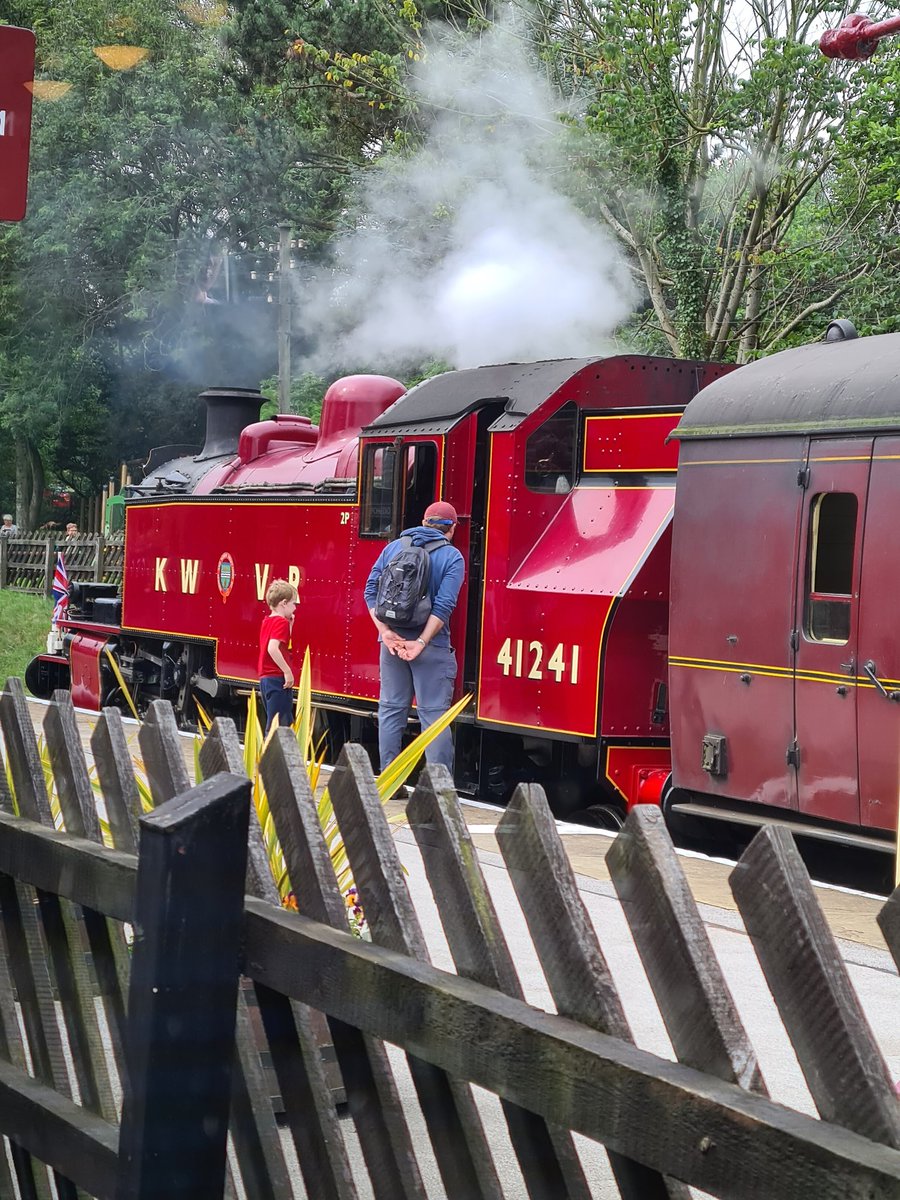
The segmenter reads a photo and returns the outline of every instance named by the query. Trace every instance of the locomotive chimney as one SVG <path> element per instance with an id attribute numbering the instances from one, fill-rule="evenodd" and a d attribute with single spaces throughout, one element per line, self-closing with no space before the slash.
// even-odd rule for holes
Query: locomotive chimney
<path id="1" fill-rule="evenodd" d="M 201 399 L 205 400 L 207 408 L 206 433 L 203 447 L 195 461 L 237 454 L 239 436 L 244 427 L 258 420 L 261 406 L 265 398 L 257 390 L 234 388 L 230 389 L 212 388 L 201 393 Z"/>

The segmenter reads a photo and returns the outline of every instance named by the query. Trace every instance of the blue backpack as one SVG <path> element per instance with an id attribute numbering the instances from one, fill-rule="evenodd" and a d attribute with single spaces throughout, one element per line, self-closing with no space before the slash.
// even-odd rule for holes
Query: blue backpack
<path id="1" fill-rule="evenodd" d="M 422 628 L 431 614 L 430 581 L 431 567 L 430 556 L 433 551 L 446 543 L 443 539 L 430 541 L 424 545 L 413 545 L 411 536 L 405 534 L 401 540 L 402 547 L 385 566 L 378 580 L 374 610 L 377 619 L 392 628 Z"/>

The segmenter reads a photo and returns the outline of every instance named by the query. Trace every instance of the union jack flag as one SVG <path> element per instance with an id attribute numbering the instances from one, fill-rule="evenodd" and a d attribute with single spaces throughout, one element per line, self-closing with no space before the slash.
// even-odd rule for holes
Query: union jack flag
<path id="1" fill-rule="evenodd" d="M 69 596 L 68 589 L 69 583 L 63 555 L 60 551 L 57 556 L 57 560 L 52 585 L 52 594 L 54 601 L 54 608 L 52 618 L 54 624 L 67 615 L 69 603 Z"/>

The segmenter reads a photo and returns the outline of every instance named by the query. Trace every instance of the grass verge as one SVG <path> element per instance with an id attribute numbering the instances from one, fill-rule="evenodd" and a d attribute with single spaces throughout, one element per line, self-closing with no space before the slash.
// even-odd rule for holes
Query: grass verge
<path id="1" fill-rule="evenodd" d="M 34 655 L 45 650 L 53 607 L 51 602 L 41 597 L 4 589 L 0 591 L 0 690 L 4 686 L 7 678 L 11 676 L 23 678 L 27 664 Z"/>

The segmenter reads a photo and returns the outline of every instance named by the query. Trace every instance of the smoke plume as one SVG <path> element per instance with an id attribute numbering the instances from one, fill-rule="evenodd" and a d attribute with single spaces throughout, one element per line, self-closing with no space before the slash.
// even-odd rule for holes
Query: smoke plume
<path id="1" fill-rule="evenodd" d="M 338 241 L 331 269 L 301 287 L 299 302 L 303 332 L 316 336 L 320 356 L 385 369 L 438 358 L 460 367 L 603 352 L 612 331 L 630 312 L 637 296 L 622 258 L 606 233 L 580 213 L 562 189 L 569 172 L 565 132 L 548 85 L 526 56 L 526 40 L 509 26 L 463 42 L 448 36 L 431 47 L 416 82 L 422 112 L 433 115 L 425 142 L 414 155 L 387 155 L 369 174 L 359 194 L 355 230 Z"/>

